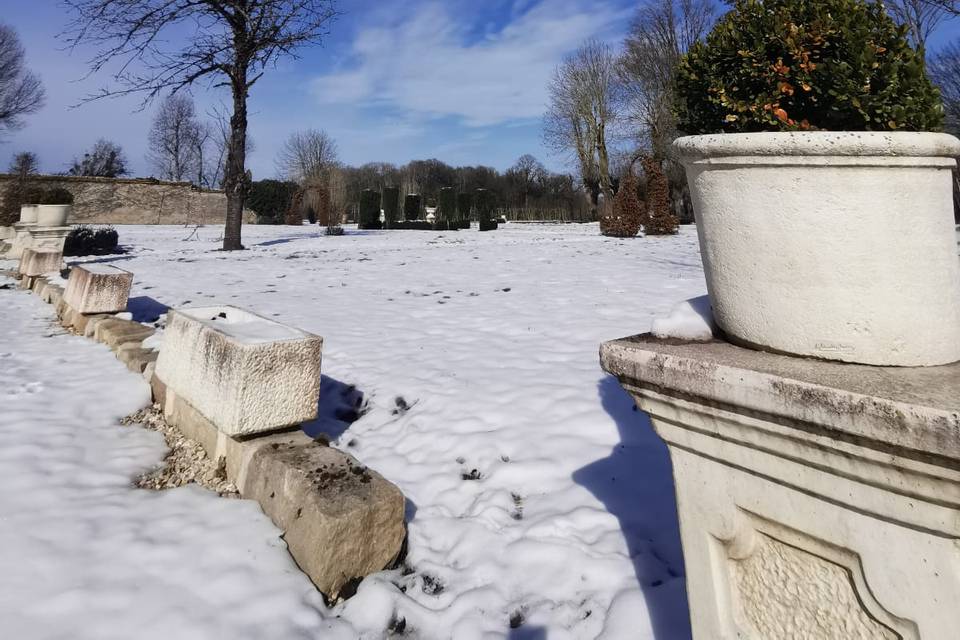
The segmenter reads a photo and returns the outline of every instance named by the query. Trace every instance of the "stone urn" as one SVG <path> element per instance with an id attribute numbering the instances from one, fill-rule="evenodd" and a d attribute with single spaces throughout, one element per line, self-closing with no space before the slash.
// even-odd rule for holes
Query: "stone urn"
<path id="1" fill-rule="evenodd" d="M 902 132 L 771 132 L 681 137 L 672 146 L 685 168 L 690 185 L 706 279 L 716 322 L 731 341 L 750 347 L 789 354 L 873 365 L 928 366 L 960 361 L 960 272 L 954 228 L 951 172 L 960 153 L 960 140 L 947 134 Z"/>
<path id="2" fill-rule="evenodd" d="M 42 204 L 37 206 L 36 222 L 38 226 L 47 227 L 65 227 L 72 209 L 72 205 L 66 204 Z"/>
<path id="3" fill-rule="evenodd" d="M 36 224 L 38 220 L 38 205 L 32 204 L 26 204 L 20 206 L 20 223 L 29 223 Z"/>

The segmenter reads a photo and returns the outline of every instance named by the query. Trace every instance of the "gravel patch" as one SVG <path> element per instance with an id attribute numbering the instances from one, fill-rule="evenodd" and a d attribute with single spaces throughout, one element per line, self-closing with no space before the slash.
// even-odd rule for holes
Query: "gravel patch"
<path id="1" fill-rule="evenodd" d="M 122 425 L 139 425 L 162 434 L 170 451 L 164 459 L 162 466 L 145 473 L 136 479 L 135 485 L 141 488 L 155 490 L 163 490 L 194 483 L 215 492 L 222 497 L 239 498 L 238 490 L 232 483 L 227 481 L 224 465 L 216 465 L 208 456 L 200 444 L 187 438 L 176 428 L 167 424 L 158 405 L 154 405 L 138 411 L 122 419 Z"/>

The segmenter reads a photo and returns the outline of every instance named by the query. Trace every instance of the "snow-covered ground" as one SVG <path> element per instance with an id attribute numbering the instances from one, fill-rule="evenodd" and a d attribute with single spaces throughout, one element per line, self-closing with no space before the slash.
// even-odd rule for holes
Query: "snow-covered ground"
<path id="1" fill-rule="evenodd" d="M 178 637 L 265 637 L 382 638 L 391 624 L 413 638 L 611 638 L 683 639 L 689 636 L 672 482 L 666 450 L 616 381 L 600 371 L 596 349 L 601 341 L 648 330 L 654 317 L 667 314 L 675 303 L 706 291 L 693 227 L 673 238 L 602 239 L 595 225 L 511 225 L 494 232 L 356 232 L 325 238 L 316 227 L 244 227 L 245 252 L 218 252 L 222 228 L 118 227 L 127 255 L 101 258 L 136 274 L 130 309 L 144 322 L 171 306 L 234 304 L 325 337 L 320 417 L 307 431 L 323 433 L 399 486 L 408 498 L 409 546 L 406 568 L 369 577 L 351 600 L 327 610 L 278 549 L 277 533 L 250 502 L 217 499 L 195 488 L 155 494 L 130 488 L 129 477 L 162 456 L 158 434 L 114 426 L 115 419 L 144 403 L 146 389 L 102 348 L 72 337 L 43 338 L 50 309 L 24 293 L 1 291 L 0 399 L 0 566 L 16 568 L 0 578 L 0 620 L 28 604 L 11 619 L 34 636 L 55 636 L 65 623 L 78 636 L 166 631 Z M 339 404 L 351 385 L 364 397 L 365 413 L 350 424 Z"/>

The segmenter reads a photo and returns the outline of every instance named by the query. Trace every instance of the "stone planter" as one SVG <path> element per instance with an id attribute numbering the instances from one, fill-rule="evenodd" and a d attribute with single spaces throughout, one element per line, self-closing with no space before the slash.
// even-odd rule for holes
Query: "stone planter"
<path id="1" fill-rule="evenodd" d="M 45 227 L 61 227 L 65 226 L 72 209 L 72 205 L 38 205 L 36 222 L 38 226 Z"/>
<path id="2" fill-rule="evenodd" d="M 960 267 L 953 228 L 951 171 L 960 152 L 960 141 L 946 134 L 897 132 L 808 132 L 732 134 L 683 137 L 673 147 L 686 169 L 693 200 L 707 284 L 718 326 L 735 342 L 760 349 L 857 363 L 910 366 L 946 364 L 960 360 Z"/>
<path id="3" fill-rule="evenodd" d="M 322 338 L 231 306 L 170 310 L 155 375 L 172 391 L 182 398 L 227 436 L 240 437 L 292 427 L 316 417 L 319 391 Z"/>
<path id="4" fill-rule="evenodd" d="M 38 205 L 21 205 L 20 212 L 20 223 L 37 223 L 38 217 Z"/>

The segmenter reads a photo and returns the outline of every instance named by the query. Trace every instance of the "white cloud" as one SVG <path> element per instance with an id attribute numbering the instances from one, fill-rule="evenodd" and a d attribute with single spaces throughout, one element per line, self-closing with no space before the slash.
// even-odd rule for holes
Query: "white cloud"
<path id="1" fill-rule="evenodd" d="M 594 0 L 546 0 L 530 8 L 528 0 L 516 0 L 509 23 L 499 29 L 478 36 L 464 20 L 464 10 L 452 15 L 448 4 L 431 3 L 414 8 L 404 19 L 391 25 L 381 24 L 361 28 L 353 42 L 349 66 L 312 80 L 312 92 L 321 103 L 373 107 L 384 106 L 415 115 L 434 117 L 459 116 L 467 126 L 486 126 L 540 117 L 546 104 L 548 82 L 556 65 L 586 38 L 610 36 L 630 15 L 623 8 Z"/>

